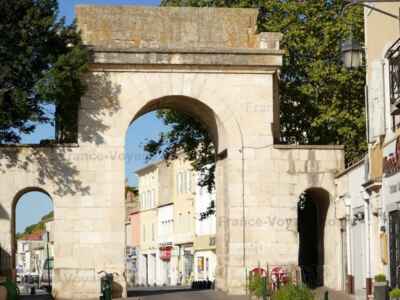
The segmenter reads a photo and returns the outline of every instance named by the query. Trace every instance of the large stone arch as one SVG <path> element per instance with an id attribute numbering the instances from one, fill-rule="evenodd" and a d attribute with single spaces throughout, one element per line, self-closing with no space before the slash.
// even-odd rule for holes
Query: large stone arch
<path id="1" fill-rule="evenodd" d="M 297 196 L 309 187 L 320 186 L 335 196 L 334 174 L 343 167 L 343 149 L 337 146 L 278 145 L 279 134 L 278 71 L 282 63 L 283 51 L 279 49 L 280 33 L 256 33 L 257 9 L 197 8 L 164 8 L 81 6 L 77 8 L 77 19 L 84 41 L 92 50 L 92 59 L 86 79 L 89 87 L 79 109 L 78 139 L 77 144 L 41 146 L 1 146 L 0 151 L 0 216 L 1 244 L 5 251 L 11 252 L 11 219 L 12 199 L 22 187 L 35 186 L 43 188 L 52 196 L 55 212 L 55 271 L 53 293 L 57 299 L 98 298 L 100 289 L 98 272 L 102 270 L 124 274 L 124 151 L 126 130 L 131 122 L 140 115 L 155 108 L 170 107 L 181 109 L 198 117 L 208 125 L 218 148 L 217 177 L 217 247 L 218 265 L 216 287 L 230 294 L 245 294 L 247 272 L 256 266 L 297 265 L 298 237 L 292 221 L 296 218 Z M 333 265 L 338 262 L 335 247 L 335 227 L 331 226 L 332 239 L 326 246 L 326 264 Z M 336 288 L 338 275 L 331 273 L 325 280 L 329 287 Z M 121 275 L 115 279 L 125 291 L 125 280 Z"/>

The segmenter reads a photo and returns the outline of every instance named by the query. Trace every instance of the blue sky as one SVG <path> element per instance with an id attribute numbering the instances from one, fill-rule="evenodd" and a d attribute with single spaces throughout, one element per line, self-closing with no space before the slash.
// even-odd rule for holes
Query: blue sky
<path id="1" fill-rule="evenodd" d="M 145 157 L 142 146 L 146 139 L 157 137 L 161 131 L 166 129 L 162 122 L 156 117 L 154 112 L 145 115 L 136 120 L 130 127 L 127 133 L 126 140 L 126 157 L 129 158 L 125 163 L 126 173 L 127 178 L 130 185 L 136 185 L 137 181 L 133 171 L 146 164 Z M 23 231 L 26 226 L 33 224 L 39 221 L 42 216 L 52 210 L 52 205 L 51 201 L 46 195 L 36 192 L 30 192 L 21 197 L 17 205 L 16 214 L 16 226 L 17 232 Z M 74 18 L 74 7 L 78 4 L 122 5 L 151 5 L 155 6 L 159 5 L 159 1 L 153 0 L 63 0 L 59 0 L 59 4 L 60 16 L 65 16 L 68 23 L 72 22 Z M 25 135 L 21 138 L 23 143 L 38 143 L 43 139 L 50 139 L 54 138 L 54 128 L 50 125 L 42 125 L 37 127 L 36 131 L 30 135 Z M 50 115 L 55 110 L 51 107 L 46 107 Z"/>
<path id="2" fill-rule="evenodd" d="M 143 5 L 158 6 L 161 1 L 153 0 L 83 0 L 85 1 L 79 0 L 59 0 L 59 7 L 61 16 L 66 16 L 67 22 L 71 22 L 74 17 L 74 7 L 79 4 L 87 4 L 108 5 Z"/>

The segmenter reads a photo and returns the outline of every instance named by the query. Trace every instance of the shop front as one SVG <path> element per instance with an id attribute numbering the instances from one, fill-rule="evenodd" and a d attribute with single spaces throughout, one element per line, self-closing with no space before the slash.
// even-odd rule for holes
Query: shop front
<path id="1" fill-rule="evenodd" d="M 215 281 L 216 258 L 215 235 L 209 235 L 207 236 L 197 236 L 195 240 L 194 247 L 194 260 L 195 264 L 194 275 L 194 281 Z"/>
<path id="2" fill-rule="evenodd" d="M 397 137 L 397 139 L 386 146 L 384 150 L 383 173 L 382 185 L 384 201 L 384 214 L 383 223 L 381 229 L 381 257 L 383 261 L 389 258 L 389 263 L 386 272 L 392 288 L 396 287 L 400 287 L 400 137 Z M 387 252 L 389 250 L 389 254 L 383 252 Z"/>

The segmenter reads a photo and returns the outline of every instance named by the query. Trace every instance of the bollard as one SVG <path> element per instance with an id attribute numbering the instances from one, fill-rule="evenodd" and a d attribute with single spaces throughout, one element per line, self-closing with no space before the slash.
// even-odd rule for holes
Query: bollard
<path id="1" fill-rule="evenodd" d="M 111 300 L 112 298 L 112 294 L 113 278 L 113 274 L 108 273 L 104 273 L 106 274 L 102 277 L 101 278 L 101 291 L 100 300 Z"/>
<path id="2" fill-rule="evenodd" d="M 328 291 L 325 291 L 324 296 L 324 300 L 329 300 Z"/>

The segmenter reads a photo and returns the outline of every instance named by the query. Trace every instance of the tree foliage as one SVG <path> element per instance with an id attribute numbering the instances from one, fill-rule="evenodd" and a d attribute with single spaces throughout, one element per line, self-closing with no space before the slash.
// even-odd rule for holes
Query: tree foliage
<path id="1" fill-rule="evenodd" d="M 19 143 L 21 133 L 27 134 L 33 132 L 36 123 L 48 123 L 53 121 L 46 113 L 45 104 L 54 104 L 56 108 L 56 130 L 58 142 L 72 142 L 76 140 L 77 114 L 80 99 L 85 90 L 85 85 L 81 80 L 82 74 L 87 70 L 88 52 L 83 45 L 75 24 L 66 25 L 64 20 L 57 17 L 58 5 L 56 0 L 16 0 L 10 1 L 0 0 L 0 139 L 0 143 Z"/>
<path id="2" fill-rule="evenodd" d="M 363 41 L 363 22 L 362 9 L 354 8 L 342 17 L 340 16 L 343 6 L 343 0 L 318 1 L 272 0 L 162 0 L 162 6 L 187 6 L 248 7 L 259 8 L 258 32 L 283 32 L 281 48 L 286 50 L 280 75 L 279 90 L 281 116 L 281 143 L 318 144 L 344 144 L 346 163 L 354 162 L 366 152 L 364 102 L 365 68 L 347 70 L 340 61 L 340 46 L 342 41 L 350 36 L 359 41 Z M 214 153 L 193 152 L 197 145 L 210 140 L 207 131 L 198 127 L 200 123 L 175 112 L 158 114 L 168 124 L 174 124 L 168 133 L 162 135 L 158 141 L 151 141 L 146 149 L 152 154 L 162 151 L 165 158 L 174 158 L 176 150 L 181 146 L 199 168 L 205 159 L 208 164 L 214 157 Z M 195 134 L 191 136 L 190 126 Z M 209 179 L 214 178 L 209 174 Z M 207 151 L 206 147 L 201 151 Z"/>
<path id="3" fill-rule="evenodd" d="M 169 127 L 168 131 L 160 134 L 159 138 L 150 140 L 145 144 L 144 149 L 148 155 L 148 159 L 159 156 L 162 156 L 165 160 L 169 161 L 177 158 L 179 154 L 184 154 L 186 159 L 190 161 L 193 169 L 199 173 L 199 185 L 207 187 L 210 192 L 213 190 L 215 182 L 215 149 L 211 138 L 205 126 L 199 121 L 186 114 L 173 110 L 161 110 L 157 112 L 157 116 L 162 119 L 165 125 Z"/>

